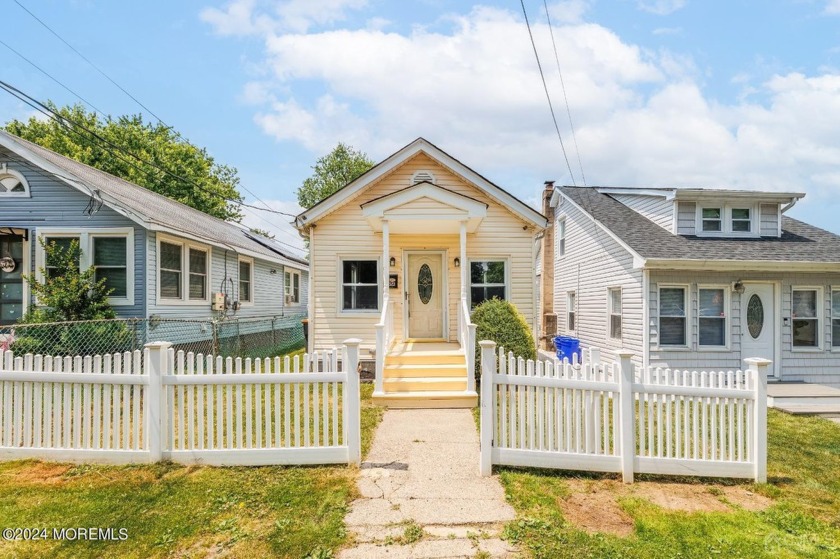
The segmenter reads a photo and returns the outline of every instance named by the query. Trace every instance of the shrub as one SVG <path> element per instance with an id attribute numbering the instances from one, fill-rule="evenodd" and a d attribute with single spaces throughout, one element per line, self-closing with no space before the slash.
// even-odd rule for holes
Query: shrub
<path id="1" fill-rule="evenodd" d="M 476 376 L 480 378 L 480 349 L 478 342 L 484 340 L 492 340 L 499 346 L 504 347 L 505 352 L 512 352 L 518 357 L 529 359 L 536 359 L 536 347 L 530 327 L 523 316 L 511 302 L 494 298 L 482 303 L 475 308 L 472 314 L 472 320 L 476 325 L 476 349 L 475 370 Z"/>

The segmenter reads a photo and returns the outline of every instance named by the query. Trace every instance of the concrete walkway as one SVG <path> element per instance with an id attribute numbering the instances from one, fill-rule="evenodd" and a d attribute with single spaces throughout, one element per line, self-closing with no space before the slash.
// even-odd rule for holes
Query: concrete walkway
<path id="1" fill-rule="evenodd" d="M 518 557 L 517 551 L 499 538 L 504 523 L 514 518 L 514 510 L 506 503 L 501 486 L 496 478 L 482 478 L 478 475 L 479 441 L 471 409 L 408 409 L 387 411 L 376 433 L 370 454 L 362 465 L 358 486 L 362 497 L 353 502 L 345 522 L 356 544 L 338 554 L 339 559 L 416 558 Z"/>

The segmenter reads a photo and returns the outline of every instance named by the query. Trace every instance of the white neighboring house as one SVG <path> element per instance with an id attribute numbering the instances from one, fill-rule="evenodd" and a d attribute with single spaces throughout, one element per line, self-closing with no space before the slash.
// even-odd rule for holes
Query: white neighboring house
<path id="1" fill-rule="evenodd" d="M 553 264 L 553 309 L 545 308 L 550 322 L 556 312 L 557 333 L 579 337 L 583 346 L 601 347 L 603 359 L 614 360 L 619 349 L 632 350 L 637 364 L 684 369 L 724 370 L 744 368 L 744 358 L 763 357 L 772 360 L 770 379 L 840 385 L 840 236 L 783 215 L 805 194 L 730 190 L 601 188 L 560 187 L 553 190 L 550 200 L 552 241 L 544 244 L 545 258 Z"/>

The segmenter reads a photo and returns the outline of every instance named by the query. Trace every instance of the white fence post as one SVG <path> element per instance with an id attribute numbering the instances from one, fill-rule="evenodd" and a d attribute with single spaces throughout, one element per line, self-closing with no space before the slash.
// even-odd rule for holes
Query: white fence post
<path id="1" fill-rule="evenodd" d="M 594 368 L 600 365 L 600 348 L 590 347 L 588 351 L 588 361 L 590 365 Z"/>
<path id="2" fill-rule="evenodd" d="M 753 408 L 754 412 L 753 425 L 755 431 L 752 435 L 753 446 L 752 450 L 754 465 L 754 478 L 756 482 L 766 483 L 767 479 L 767 374 L 768 368 L 772 361 L 762 358 L 748 358 L 744 360 L 748 365 L 748 370 L 753 373 L 755 401 Z"/>
<path id="3" fill-rule="evenodd" d="M 479 342 L 481 349 L 481 381 L 480 426 L 480 457 L 479 472 L 481 476 L 490 476 L 492 472 L 491 450 L 493 442 L 495 406 L 493 395 L 493 381 L 496 370 L 496 343 L 488 340 L 483 340 Z"/>
<path id="4" fill-rule="evenodd" d="M 360 393 L 358 369 L 358 363 L 360 339 L 353 338 L 344 341 L 344 357 L 343 364 L 347 379 L 344 388 L 344 435 L 348 450 L 348 463 L 357 465 L 361 463 L 360 409 Z"/>
<path id="5" fill-rule="evenodd" d="M 619 385 L 619 409 L 620 449 L 622 478 L 624 483 L 633 483 L 634 477 L 635 441 L 635 410 L 632 386 L 635 378 L 631 359 L 634 353 L 620 349 L 617 353 L 619 360 L 619 376 L 617 380 Z"/>
<path id="6" fill-rule="evenodd" d="M 475 390 L 475 342 L 477 325 L 471 323 L 467 325 L 468 338 L 466 342 L 466 352 L 465 350 L 467 365 L 467 391 L 474 392 Z"/>
<path id="7" fill-rule="evenodd" d="M 144 406 L 145 430 L 150 459 L 153 463 L 162 460 L 163 424 L 163 419 L 166 415 L 163 381 L 162 377 L 169 373 L 168 350 L 173 345 L 169 342 L 152 342 L 144 346 L 148 353 L 147 373 L 149 377 L 149 384 L 146 388 L 143 400 Z"/>

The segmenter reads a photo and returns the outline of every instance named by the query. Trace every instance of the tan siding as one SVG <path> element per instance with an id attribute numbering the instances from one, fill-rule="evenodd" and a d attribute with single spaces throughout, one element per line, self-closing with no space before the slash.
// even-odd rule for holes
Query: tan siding
<path id="1" fill-rule="evenodd" d="M 778 237 L 779 204 L 760 204 L 760 236 L 767 236 Z"/>
<path id="2" fill-rule="evenodd" d="M 315 350 L 331 347 L 350 337 L 360 337 L 363 341 L 363 348 L 370 349 L 375 345 L 375 325 L 379 319 L 379 313 L 346 314 L 339 311 L 337 266 L 341 257 L 382 258 L 382 234 L 374 232 L 362 215 L 361 204 L 408 187 L 412 176 L 417 170 L 430 170 L 435 176 L 437 185 L 488 204 L 487 214 L 476 232 L 467 235 L 468 258 L 504 257 L 510 261 L 510 298 L 531 325 L 534 319 L 533 252 L 534 230 L 503 206 L 424 154 L 419 154 L 316 223 L 316 248 L 311 255 L 311 272 L 313 276 L 313 295 L 311 299 L 314 325 L 310 325 L 313 331 Z M 456 305 L 460 298 L 460 270 L 454 267 L 454 257 L 461 257 L 458 235 L 436 235 L 431 231 L 418 231 L 418 235 L 390 235 L 390 255 L 398 261 L 390 273 L 399 273 L 399 290 L 391 290 L 391 296 L 395 303 L 395 331 L 398 336 L 402 336 L 403 292 L 403 251 L 413 249 L 446 250 L 448 274 L 450 340 L 456 340 L 457 309 Z M 421 209 L 439 203 L 420 199 L 416 203 Z"/>
<path id="3" fill-rule="evenodd" d="M 554 307 L 558 317 L 558 332 L 578 337 L 583 347 L 597 347 L 602 349 L 602 357 L 606 360 L 615 360 L 615 352 L 620 349 L 633 350 L 635 362 L 641 363 L 643 343 L 642 336 L 642 272 L 633 268 L 633 257 L 610 236 L 579 210 L 566 203 L 557 208 L 557 218 L 566 218 L 566 251 L 564 256 L 555 259 L 555 276 Z M 612 287 L 622 287 L 622 340 L 613 340 L 608 337 L 607 290 Z M 571 290 L 577 294 L 576 331 L 569 331 L 567 319 L 567 294 Z"/>
<path id="4" fill-rule="evenodd" d="M 669 232 L 673 233 L 674 222 L 674 202 L 665 199 L 665 197 L 627 194 L 611 195 L 610 196 L 637 212 Z"/>
<path id="5" fill-rule="evenodd" d="M 696 202 L 678 202 L 678 213 L 677 234 L 682 235 L 692 235 L 696 234 Z"/>

